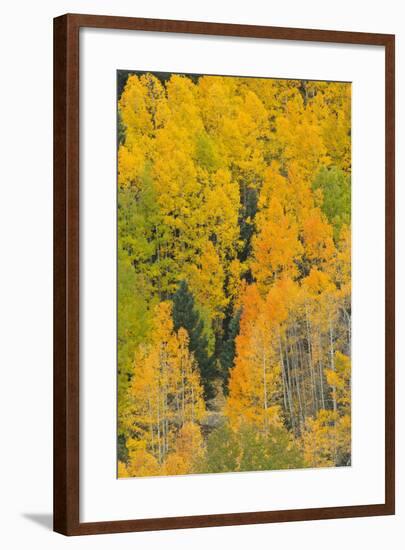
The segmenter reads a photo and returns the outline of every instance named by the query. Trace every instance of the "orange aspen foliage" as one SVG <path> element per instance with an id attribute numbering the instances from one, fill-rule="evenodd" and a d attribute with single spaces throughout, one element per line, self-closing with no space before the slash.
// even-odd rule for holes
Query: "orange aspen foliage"
<path id="1" fill-rule="evenodd" d="M 265 430 L 270 426 L 280 425 L 280 409 L 275 399 L 280 387 L 280 367 L 277 355 L 274 352 L 274 334 L 273 330 L 274 324 L 264 311 L 264 302 L 255 286 L 251 286 L 246 292 L 245 299 L 246 309 L 242 318 L 240 332 L 236 339 L 236 351 L 235 366 L 232 370 L 229 382 L 229 397 L 227 401 L 225 412 L 232 427 L 238 428 L 245 423 L 255 425 L 260 429 Z"/>
<path id="2" fill-rule="evenodd" d="M 351 240 L 350 211 L 351 127 L 351 84 L 342 83 L 239 77 L 141 73 L 124 75 L 118 105 L 118 142 L 119 348 L 119 406 L 118 477 L 130 477 L 273 468 L 341 466 L 350 464 L 351 342 Z"/>
<path id="3" fill-rule="evenodd" d="M 253 238 L 253 252 L 254 258 L 251 264 L 253 274 L 260 288 L 266 288 L 278 277 L 282 274 L 293 278 L 298 275 L 297 262 L 303 252 L 303 247 L 298 238 L 298 227 L 292 217 L 284 213 L 282 206 L 277 198 L 273 198 L 270 202 L 266 219 L 261 227 L 259 228 L 260 232 Z"/>

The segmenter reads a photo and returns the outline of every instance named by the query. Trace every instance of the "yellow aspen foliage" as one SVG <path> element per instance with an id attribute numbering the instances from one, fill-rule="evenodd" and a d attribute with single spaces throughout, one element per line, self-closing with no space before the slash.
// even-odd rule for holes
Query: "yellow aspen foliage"
<path id="1" fill-rule="evenodd" d="M 169 475 L 292 467 L 328 467 L 350 465 L 351 395 L 351 238 L 350 215 L 351 127 L 351 87 L 348 83 L 140 72 L 118 75 L 118 244 L 119 248 L 118 337 L 119 406 L 118 477 Z"/>
<path id="2" fill-rule="evenodd" d="M 322 137 L 331 159 L 334 164 L 344 170 L 349 170 L 351 165 L 351 103 L 350 99 L 351 93 L 351 87 L 344 83 L 333 82 L 335 83 L 319 83 L 318 86 L 319 91 L 314 97 L 312 101 L 314 111 L 317 115 L 317 118 L 322 131 Z"/>
<path id="3" fill-rule="evenodd" d="M 313 268 L 308 276 L 303 280 L 302 285 L 311 296 L 312 298 L 316 299 L 316 298 L 320 299 L 325 292 L 332 293 L 335 291 L 335 286 L 330 278 L 328 274 L 322 271 L 317 268 Z"/>
<path id="4" fill-rule="evenodd" d="M 200 421 L 205 416 L 205 407 L 200 379 L 195 360 L 188 348 L 188 335 L 186 330 L 182 328 L 176 333 L 173 328 L 170 302 L 162 302 L 156 307 L 152 341 L 149 345 L 141 346 L 135 357 L 135 369 L 130 388 L 131 414 L 128 429 L 134 438 L 126 440 L 130 455 L 131 472 L 135 472 L 134 457 L 142 456 L 147 452 L 156 459 L 158 464 L 162 463 L 172 446 L 178 429 L 187 422 Z"/>
<path id="5" fill-rule="evenodd" d="M 346 466 L 350 465 L 351 429 L 351 424 L 350 415 L 340 416 L 332 410 L 321 409 L 315 419 L 308 419 L 307 428 L 302 437 L 304 453 L 304 458 L 307 465 L 311 467 L 324 467 L 333 466 L 339 463 Z"/>
<path id="6" fill-rule="evenodd" d="M 235 110 L 235 106 L 236 102 L 235 93 L 237 87 L 237 83 L 231 79 L 217 76 L 209 77 L 204 76 L 200 78 L 198 88 L 198 96 L 202 120 L 207 131 L 211 134 L 216 135 L 221 130 L 224 119 L 231 118 Z"/>
<path id="7" fill-rule="evenodd" d="M 228 303 L 228 299 L 224 294 L 223 290 L 225 278 L 225 274 L 218 254 L 212 242 L 207 241 L 199 260 L 193 265 L 189 267 L 188 273 L 191 287 L 199 303 L 210 311 L 213 319 L 221 319 L 225 308 Z"/>
<path id="8" fill-rule="evenodd" d="M 153 122 L 147 104 L 147 97 L 148 93 L 144 78 L 132 74 L 128 79 L 120 99 L 119 104 L 120 111 L 123 123 L 127 129 L 126 136 L 129 142 L 132 142 L 132 137 L 136 135 L 141 137 L 146 136 L 150 136 L 153 130 Z M 159 82 L 151 74 L 149 78 Z"/>
<path id="9" fill-rule="evenodd" d="M 232 176 L 229 170 L 220 169 L 211 175 L 211 183 L 207 185 L 204 198 L 204 206 L 201 213 L 206 225 L 206 229 L 215 245 L 216 250 L 220 256 L 223 264 L 226 262 L 226 259 L 235 258 L 238 249 L 239 239 L 239 234 L 238 213 L 240 201 L 239 196 L 239 188 L 232 180 Z"/>
<path id="10" fill-rule="evenodd" d="M 312 349 L 312 358 L 314 362 L 318 364 L 319 368 L 323 371 L 324 366 L 331 362 L 331 352 L 334 356 L 334 351 L 330 346 L 331 332 L 335 324 L 338 313 L 336 287 L 328 274 L 314 267 L 308 276 L 302 281 L 303 296 L 305 307 L 306 322 L 310 327 L 313 334 L 311 341 Z"/>
<path id="11" fill-rule="evenodd" d="M 331 429 L 331 425 L 334 425 L 336 419 L 334 413 L 329 410 L 322 409 L 315 419 L 310 418 L 307 422 L 307 429 L 303 436 L 304 458 L 308 466 L 315 467 L 328 467 L 334 465 L 333 449 L 335 444 L 335 436 Z"/>
<path id="12" fill-rule="evenodd" d="M 274 197 L 270 202 L 268 209 L 267 219 L 259 229 L 260 232 L 253 238 L 253 260 L 251 264 L 252 272 L 260 287 L 263 288 L 270 285 L 282 273 L 293 278 L 298 275 L 297 262 L 303 252 L 303 247 L 298 238 L 298 227 L 292 217 L 285 214 L 279 201 Z"/>
<path id="13" fill-rule="evenodd" d="M 258 211 L 256 215 L 256 221 L 259 225 L 264 222 L 269 211 L 270 203 L 272 198 L 276 197 L 283 205 L 288 206 L 291 198 L 291 187 L 287 178 L 280 174 L 280 163 L 277 161 L 273 161 L 266 169 L 265 171 L 262 185 L 258 199 Z"/>
<path id="14" fill-rule="evenodd" d="M 128 78 L 127 83 L 119 101 L 119 112 L 125 131 L 125 142 L 120 147 L 118 153 L 118 185 L 126 186 L 133 184 L 139 184 L 139 178 L 143 172 L 145 161 L 150 155 L 150 149 L 155 132 L 164 122 L 167 116 L 165 91 L 158 79 L 149 73 L 140 77 L 133 75 Z"/>
<path id="15" fill-rule="evenodd" d="M 246 271 L 246 266 L 236 258 L 230 262 L 228 270 L 228 291 L 230 298 L 234 303 L 236 308 L 239 308 L 241 305 L 241 300 L 243 296 L 244 290 L 246 287 L 246 282 L 243 276 Z"/>
<path id="16" fill-rule="evenodd" d="M 163 469 L 166 475 L 181 475 L 189 473 L 193 473 L 193 468 L 204 455 L 204 443 L 200 428 L 196 423 L 188 422 L 183 425 L 178 434 L 173 452 L 169 454 L 163 466 Z"/>
<path id="17" fill-rule="evenodd" d="M 118 463 L 118 478 L 121 478 L 130 477 L 130 474 L 129 474 L 126 466 L 125 463 L 119 460 Z"/>
<path id="18" fill-rule="evenodd" d="M 321 130 L 318 125 L 316 115 L 311 108 L 305 108 L 303 98 L 298 92 L 288 101 L 285 113 L 277 119 L 277 138 L 278 145 L 282 148 L 285 167 L 288 168 L 289 162 L 295 161 L 303 176 L 308 182 L 318 170 L 321 165 L 327 166 L 330 162 L 327 154 L 327 150 L 323 142 Z"/>
<path id="19" fill-rule="evenodd" d="M 126 145 L 121 145 L 118 152 L 118 162 L 119 166 L 118 181 L 120 186 L 125 187 L 133 185 L 139 186 L 140 184 L 139 180 L 143 170 L 145 162 L 145 156 L 140 147 L 130 151 Z"/>
<path id="20" fill-rule="evenodd" d="M 167 457 L 163 465 L 162 466 L 161 475 L 173 476 L 174 475 L 183 475 L 187 474 L 192 473 L 189 462 L 180 454 L 172 451 Z"/>
<path id="21" fill-rule="evenodd" d="M 328 384 L 333 388 L 334 397 L 341 411 L 346 413 L 350 409 L 351 395 L 351 365 L 350 358 L 338 351 L 335 354 L 334 369 L 325 369 L 325 372 Z"/>
<path id="22" fill-rule="evenodd" d="M 175 386 L 180 395 L 178 398 L 180 402 L 180 409 L 176 403 L 177 422 L 184 427 L 185 423 L 200 420 L 205 416 L 205 406 L 203 398 L 203 392 L 199 374 L 194 356 L 189 352 L 189 337 L 187 332 L 184 328 L 180 328 L 177 334 L 177 348 L 175 360 L 175 368 L 170 382 Z"/>
<path id="23" fill-rule="evenodd" d="M 296 160 L 292 160 L 289 164 L 287 177 L 289 192 L 285 197 L 283 203 L 285 206 L 287 212 L 293 212 L 301 226 L 309 210 L 313 208 L 316 198 L 312 189 L 308 184 L 298 163 Z"/>
<path id="24" fill-rule="evenodd" d="M 138 477 L 153 476 L 160 475 L 160 467 L 158 462 L 155 457 L 144 449 L 141 449 L 134 451 L 129 454 L 129 460 L 127 468 L 127 472 L 129 477 Z"/>
<path id="25" fill-rule="evenodd" d="M 173 75 L 167 84 L 167 102 L 171 115 L 171 119 L 173 123 L 180 127 L 187 128 L 190 133 L 199 133 L 203 127 L 200 115 L 200 111 L 197 100 L 197 91 L 195 86 L 189 78 L 179 75 Z"/>
<path id="26" fill-rule="evenodd" d="M 337 247 L 335 259 L 331 266 L 331 270 L 336 284 L 340 290 L 343 297 L 350 297 L 351 293 L 351 232 L 348 226 L 344 225 L 341 230 L 340 237 Z"/>

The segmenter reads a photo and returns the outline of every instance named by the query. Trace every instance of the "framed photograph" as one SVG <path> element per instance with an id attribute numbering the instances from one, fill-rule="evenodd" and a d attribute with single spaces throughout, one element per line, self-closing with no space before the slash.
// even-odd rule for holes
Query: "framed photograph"
<path id="1" fill-rule="evenodd" d="M 394 35 L 85 15 L 65 15 L 54 21 L 54 530 L 71 535 L 246 524 L 395 514 L 394 405 Z"/>

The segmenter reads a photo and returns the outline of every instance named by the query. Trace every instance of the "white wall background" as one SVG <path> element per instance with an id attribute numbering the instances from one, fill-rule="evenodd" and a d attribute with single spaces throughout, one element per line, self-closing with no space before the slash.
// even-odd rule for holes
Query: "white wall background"
<path id="1" fill-rule="evenodd" d="M 8 550 L 34 548 L 58 550 L 68 548 L 127 549 L 136 547 L 145 550 L 161 548 L 171 549 L 234 548 L 269 548 L 327 550 L 362 547 L 372 550 L 384 547 L 394 550 L 402 548 L 405 535 L 405 498 L 403 494 L 405 475 L 405 400 L 401 399 L 405 378 L 402 368 L 404 354 L 401 337 L 405 329 L 405 296 L 403 282 L 405 278 L 405 216 L 397 216 L 397 312 L 397 385 L 398 389 L 397 426 L 397 517 L 325 521 L 87 537 L 69 539 L 51 532 L 52 488 L 52 17 L 68 12 L 89 13 L 346 30 L 395 33 L 397 37 L 397 121 L 404 121 L 403 91 L 405 82 L 405 20 L 401 1 L 339 0 L 330 3 L 323 0 L 288 0 L 272 2 L 238 0 L 222 1 L 151 0 L 136 3 L 129 0 L 44 0 L 37 2 L 15 0 L 4 5 L 2 10 L 0 112 L 1 145 L 0 178 L 0 258 L 0 369 L 1 444 L 0 459 L 0 545 Z M 405 177 L 405 160 L 400 154 L 405 148 L 405 125 L 397 125 L 397 210 L 405 209 L 405 190 L 401 182 Z"/>

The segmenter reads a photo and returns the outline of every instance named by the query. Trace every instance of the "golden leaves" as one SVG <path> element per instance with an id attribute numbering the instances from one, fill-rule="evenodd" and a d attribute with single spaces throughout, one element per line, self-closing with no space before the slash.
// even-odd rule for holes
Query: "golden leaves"
<path id="1" fill-rule="evenodd" d="M 136 283 L 121 296 L 127 300 L 146 289 L 144 316 L 151 328 L 133 339 L 128 327 L 129 312 L 123 322 L 128 357 L 120 382 L 125 391 L 125 400 L 120 403 L 120 419 L 128 455 L 118 466 L 120 477 L 144 475 L 176 475 L 197 471 L 208 451 L 204 424 L 211 402 L 205 403 L 202 388 L 203 371 L 190 349 L 190 336 L 185 329 L 174 330 L 171 300 L 181 280 L 186 282 L 201 320 L 201 334 L 209 334 L 210 344 L 206 349 L 218 378 L 212 381 L 224 391 L 218 413 L 225 426 L 221 437 L 237 437 L 246 428 L 258 436 L 247 439 L 253 453 L 258 440 L 271 442 L 271 430 L 286 430 L 286 443 L 294 442 L 310 467 L 348 463 L 350 452 L 350 239 L 350 193 L 338 193 L 341 179 L 348 185 L 350 170 L 350 86 L 345 84 L 270 79 L 146 74 L 129 76 L 119 101 L 118 181 L 123 230 L 120 241 L 127 268 L 137 274 Z M 322 167 L 331 178 L 314 185 Z M 229 372 L 220 372 L 225 353 Z M 131 322 L 132 331 L 141 333 L 139 322 Z M 327 189 L 332 189 L 341 202 L 336 204 Z M 329 198 L 333 208 L 325 208 L 325 198 Z"/>

